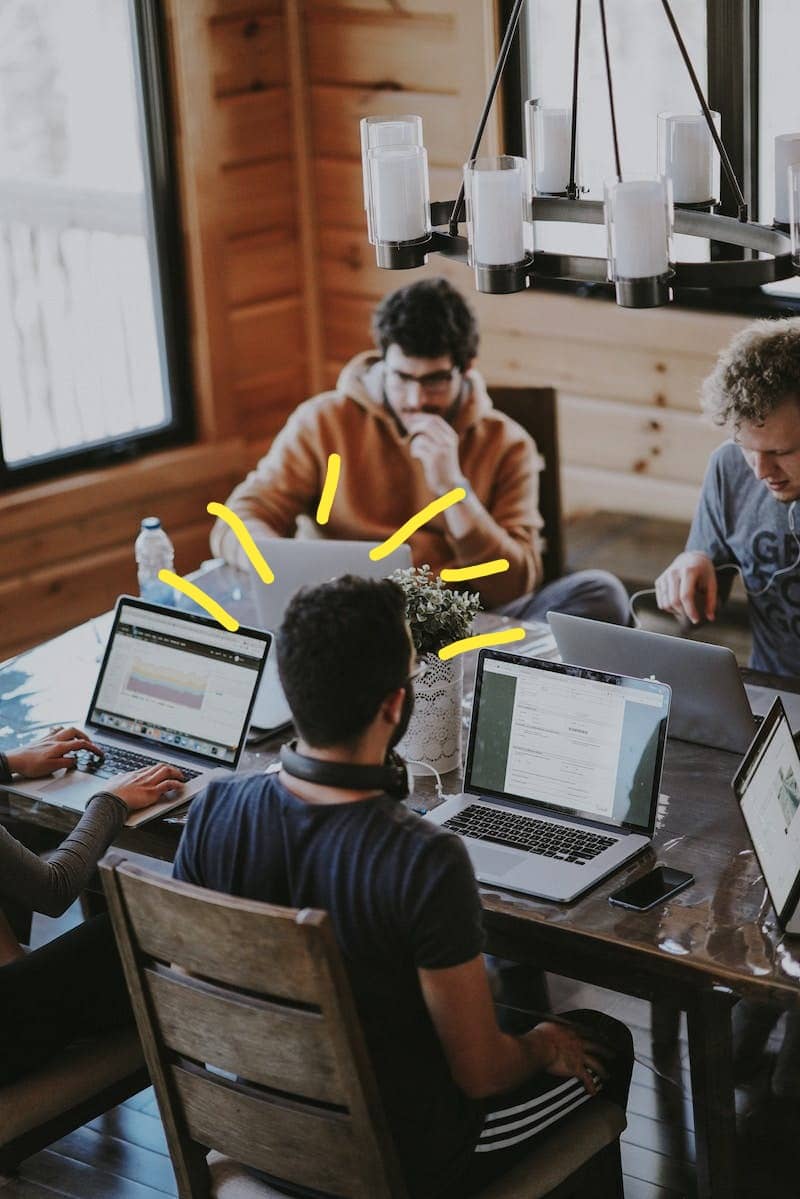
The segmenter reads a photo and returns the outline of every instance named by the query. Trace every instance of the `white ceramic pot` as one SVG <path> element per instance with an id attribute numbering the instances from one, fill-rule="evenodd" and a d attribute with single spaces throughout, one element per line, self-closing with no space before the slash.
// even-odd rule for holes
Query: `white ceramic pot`
<path id="1" fill-rule="evenodd" d="M 424 657 L 425 670 L 414 682 L 414 709 L 407 731 L 397 747 L 398 751 L 407 761 L 412 773 L 425 774 L 425 770 L 413 763 L 422 762 L 433 767 L 441 774 L 456 769 L 461 762 L 462 724 L 463 661 L 460 655 L 445 662 L 433 654 Z"/>

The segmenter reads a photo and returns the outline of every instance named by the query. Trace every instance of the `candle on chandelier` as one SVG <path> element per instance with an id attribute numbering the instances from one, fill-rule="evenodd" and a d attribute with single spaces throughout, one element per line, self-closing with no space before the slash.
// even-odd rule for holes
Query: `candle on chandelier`
<path id="1" fill-rule="evenodd" d="M 671 206 L 668 181 L 663 178 L 653 179 L 634 179 L 606 185 L 605 212 L 609 243 L 609 258 L 610 276 L 612 280 L 632 280 L 664 276 L 669 269 L 669 245 L 672 221 Z"/>
<path id="2" fill-rule="evenodd" d="M 424 147 L 416 145 L 387 145 L 368 149 L 368 199 L 371 228 L 376 243 L 399 244 L 423 240 L 431 234 L 427 154 Z"/>
<path id="3" fill-rule="evenodd" d="M 800 163 L 800 133 L 776 135 L 774 142 L 775 199 L 774 204 L 774 219 L 776 223 L 786 225 L 790 220 L 789 195 L 789 168 Z"/>
<path id="4" fill-rule="evenodd" d="M 478 267 L 494 267 L 518 264 L 525 259 L 524 219 L 524 204 L 527 173 L 525 159 L 504 155 L 475 159 L 465 165 L 464 170 L 467 222 L 471 265 Z"/>
<path id="5" fill-rule="evenodd" d="M 672 181 L 674 203 L 699 204 L 713 204 L 719 201 L 719 159 L 714 141 L 703 114 L 684 115 L 662 112 L 658 117 L 658 151 L 659 173 Z M 720 128 L 720 114 L 712 111 L 712 118 L 718 132 Z"/>
<path id="6" fill-rule="evenodd" d="M 367 214 L 369 241 L 374 244 L 375 238 L 372 231 L 369 213 L 369 188 L 368 153 L 371 149 L 382 146 L 403 145 L 423 145 L 422 118 L 416 115 L 387 116 L 372 116 L 363 118 L 360 122 L 360 132 L 364 202 L 364 207 Z"/>
<path id="7" fill-rule="evenodd" d="M 565 195 L 570 181 L 571 134 L 571 113 L 569 109 L 542 107 L 537 100 L 528 100 L 526 104 L 526 124 L 527 150 L 533 193 L 541 195 Z M 578 175 L 577 150 L 576 145 L 576 183 Z"/>
<path id="8" fill-rule="evenodd" d="M 792 258 L 796 273 L 800 274 L 800 164 L 793 164 L 787 168 L 790 215 L 790 227 L 792 250 Z"/>

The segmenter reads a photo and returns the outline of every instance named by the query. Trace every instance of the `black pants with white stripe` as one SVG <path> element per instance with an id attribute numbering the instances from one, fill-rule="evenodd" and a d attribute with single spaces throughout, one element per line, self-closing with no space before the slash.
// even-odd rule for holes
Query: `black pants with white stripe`
<path id="1" fill-rule="evenodd" d="M 483 1125 L 471 1159 L 465 1172 L 460 1194 L 466 1197 L 479 1191 L 514 1165 L 533 1148 L 533 1143 L 593 1100 L 577 1079 L 562 1079 L 544 1073 L 535 1076 L 514 1090 L 493 1096 L 485 1101 Z M 592 1039 L 608 1047 L 613 1053 L 607 1063 L 608 1077 L 604 1080 L 600 1094 L 618 1104 L 622 1109 L 626 1109 L 633 1064 L 633 1042 L 629 1030 L 617 1020 L 597 1011 L 580 1010 L 564 1013 L 562 1017 L 585 1029 Z"/>

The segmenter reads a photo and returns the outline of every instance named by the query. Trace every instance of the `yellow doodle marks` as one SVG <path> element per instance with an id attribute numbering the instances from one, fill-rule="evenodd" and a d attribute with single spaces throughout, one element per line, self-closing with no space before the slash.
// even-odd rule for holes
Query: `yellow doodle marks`
<path id="1" fill-rule="evenodd" d="M 233 617 L 216 601 L 209 596 L 200 588 L 171 571 L 162 568 L 158 575 L 159 580 L 183 594 L 200 606 L 222 625 L 227 631 L 236 632 L 239 627 L 239 622 Z"/>
<path id="2" fill-rule="evenodd" d="M 398 530 L 382 543 L 370 550 L 369 555 L 373 561 L 379 561 L 387 557 L 412 536 L 415 532 L 429 521 L 455 504 L 460 502 L 467 496 L 464 488 L 458 486 L 427 505 L 402 525 Z"/>
<path id="3" fill-rule="evenodd" d="M 331 453 L 328 458 L 326 476 L 316 514 L 316 522 L 320 525 L 326 525 L 329 519 L 341 472 L 341 456 L 336 453 Z"/>
<path id="4" fill-rule="evenodd" d="M 526 637 L 526 631 L 519 626 L 494 632 L 472 636 L 453 642 L 439 650 L 438 657 L 444 661 L 448 660 L 460 654 L 477 649 L 503 645 L 522 640 Z"/>
<path id="5" fill-rule="evenodd" d="M 489 561 L 479 564 L 462 568 L 445 568 L 441 570 L 440 576 L 445 583 L 460 583 L 505 572 L 509 569 L 509 561 L 503 558 Z"/>
<path id="6" fill-rule="evenodd" d="M 210 515 L 217 517 L 229 526 L 259 577 L 264 584 L 271 584 L 274 580 L 274 574 L 255 543 L 251 534 L 240 517 L 225 505 L 215 502 L 210 502 L 207 506 L 207 510 Z"/>

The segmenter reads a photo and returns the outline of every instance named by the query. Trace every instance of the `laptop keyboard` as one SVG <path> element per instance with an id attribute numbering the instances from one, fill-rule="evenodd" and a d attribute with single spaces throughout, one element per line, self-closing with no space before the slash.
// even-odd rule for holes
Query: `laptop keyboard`
<path id="1" fill-rule="evenodd" d="M 470 805 L 443 823 L 442 827 L 464 836 L 501 845 L 578 865 L 584 865 L 619 840 L 598 833 L 480 805 Z"/>
<path id="2" fill-rule="evenodd" d="M 128 750 L 97 742 L 98 747 L 105 756 L 101 763 L 88 751 L 81 751 L 75 754 L 77 769 L 99 778 L 109 778 L 147 767 L 159 765 L 159 760 Z M 179 766 L 186 782 L 196 778 L 201 773 Z"/>

